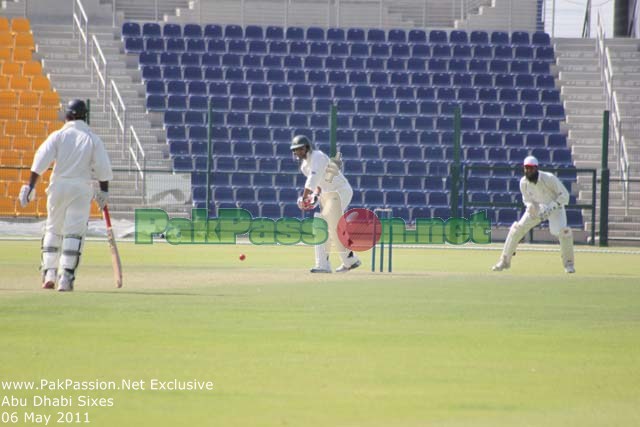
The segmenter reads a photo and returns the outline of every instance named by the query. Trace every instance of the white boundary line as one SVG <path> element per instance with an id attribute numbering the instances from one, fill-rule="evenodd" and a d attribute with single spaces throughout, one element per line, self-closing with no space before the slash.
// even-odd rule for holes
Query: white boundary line
<path id="1" fill-rule="evenodd" d="M 431 244 L 417 245 L 413 245 L 397 244 L 393 245 L 393 249 L 411 249 L 466 250 L 493 251 L 502 251 L 503 245 L 498 243 L 483 245 L 478 244 L 452 245 Z M 640 255 L 640 248 L 636 249 L 623 249 L 619 247 L 607 248 L 576 246 L 574 252 L 581 253 L 594 253 L 613 254 Z M 559 244 L 519 244 L 517 251 L 543 252 L 559 252 Z M 0 241 L 41 241 L 41 237 L 29 236 L 0 236 Z M 106 236 L 104 237 L 86 237 L 85 241 L 106 241 Z M 236 244 L 243 245 L 251 245 L 247 238 L 239 238 Z M 153 244 L 168 244 L 165 239 L 154 239 Z M 118 238 L 118 242 L 134 242 L 134 238 Z M 306 246 L 300 243 L 295 246 Z M 215 244 L 210 244 L 207 246 L 215 246 Z M 272 245 L 261 245 L 264 246 L 274 246 Z"/>

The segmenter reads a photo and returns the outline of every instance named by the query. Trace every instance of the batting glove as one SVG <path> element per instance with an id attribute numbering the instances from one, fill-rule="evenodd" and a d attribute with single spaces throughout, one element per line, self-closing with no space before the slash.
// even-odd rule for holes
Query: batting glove
<path id="1" fill-rule="evenodd" d="M 28 185 L 23 185 L 20 190 L 20 192 L 18 198 L 20 204 L 22 208 L 26 207 L 35 197 L 36 192 L 34 188 Z"/>
<path id="2" fill-rule="evenodd" d="M 308 196 L 308 197 L 304 199 L 301 197 L 298 198 L 298 202 L 297 203 L 299 208 L 306 211 L 315 209 L 318 205 L 319 203 L 319 199 L 317 194 L 313 193 Z"/>
<path id="3" fill-rule="evenodd" d="M 105 207 L 108 203 L 109 194 L 105 191 L 97 191 L 94 196 L 94 198 L 98 204 L 100 208 L 100 209 L 104 210 Z"/>

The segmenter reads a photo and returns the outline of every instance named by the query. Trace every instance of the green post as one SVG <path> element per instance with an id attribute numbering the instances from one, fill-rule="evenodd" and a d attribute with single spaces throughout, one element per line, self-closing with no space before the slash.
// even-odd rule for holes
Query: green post
<path id="1" fill-rule="evenodd" d="M 209 213 L 211 191 L 210 184 L 211 174 L 212 164 L 211 166 L 212 160 L 212 115 L 211 98 L 209 98 L 207 116 L 207 144 L 206 181 L 206 195 L 205 199 L 207 212 L 207 217 L 210 218 L 210 211 Z"/>
<path id="2" fill-rule="evenodd" d="M 610 172 L 608 166 L 609 129 L 609 111 L 605 110 L 603 114 L 602 148 L 601 159 L 602 157 L 601 169 L 600 207 L 600 215 L 599 232 L 600 240 L 599 245 L 603 247 L 608 246 L 608 216 L 609 194 L 609 184 Z M 596 191 L 595 187 L 592 191 Z"/>
<path id="3" fill-rule="evenodd" d="M 87 114 L 86 121 L 87 125 L 90 125 L 90 120 L 91 106 L 90 99 L 87 99 L 86 102 L 87 110 Z"/>
<path id="4" fill-rule="evenodd" d="M 331 104 L 330 118 L 330 157 L 335 157 L 337 153 L 337 108 L 335 104 Z"/>
<path id="5" fill-rule="evenodd" d="M 460 174 L 461 166 L 460 168 L 461 134 L 460 130 L 461 128 L 461 115 L 460 108 L 459 106 L 454 109 L 454 139 L 453 154 L 454 156 L 453 163 L 451 167 L 451 198 L 450 203 L 451 213 L 451 217 L 458 217 L 459 185 Z"/>

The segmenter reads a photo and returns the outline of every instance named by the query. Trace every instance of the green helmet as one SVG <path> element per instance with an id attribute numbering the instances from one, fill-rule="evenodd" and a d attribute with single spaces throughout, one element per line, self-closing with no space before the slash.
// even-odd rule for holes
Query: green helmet
<path id="1" fill-rule="evenodd" d="M 313 149 L 311 141 L 304 135 L 295 135 L 291 142 L 290 149 L 290 150 L 294 150 L 305 146 L 308 147 L 308 151 L 311 151 Z"/>

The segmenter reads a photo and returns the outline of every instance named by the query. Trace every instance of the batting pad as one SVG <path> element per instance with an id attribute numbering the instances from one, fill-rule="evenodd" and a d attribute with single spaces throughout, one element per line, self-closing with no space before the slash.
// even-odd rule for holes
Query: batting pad
<path id="1" fill-rule="evenodd" d="M 60 267 L 73 273 L 76 269 L 79 263 L 83 245 L 83 240 L 82 236 L 74 235 L 69 235 L 64 237 L 62 244 L 62 254 L 60 260 Z"/>
<path id="2" fill-rule="evenodd" d="M 565 267 L 569 266 L 573 266 L 574 262 L 574 244 L 572 230 L 568 227 L 562 228 L 559 236 L 559 240 L 562 260 Z"/>
<path id="3" fill-rule="evenodd" d="M 41 267 L 42 271 L 53 269 L 57 270 L 60 253 L 60 246 L 62 242 L 62 236 L 48 232 L 44 234 L 42 241 L 41 254 Z"/>

